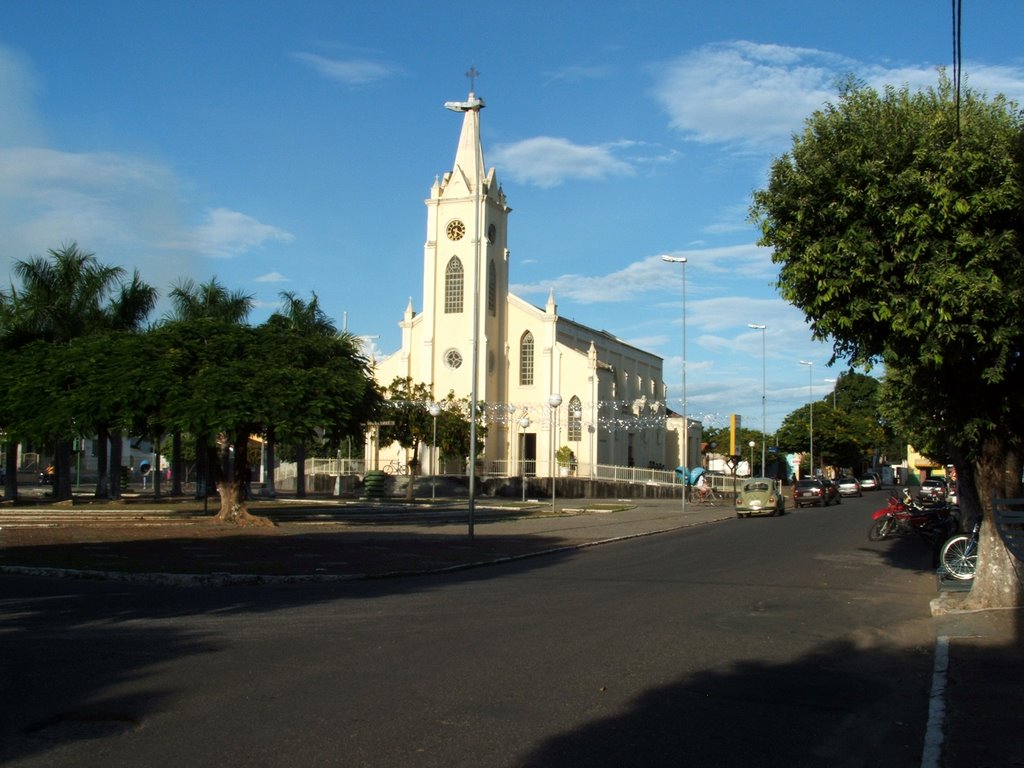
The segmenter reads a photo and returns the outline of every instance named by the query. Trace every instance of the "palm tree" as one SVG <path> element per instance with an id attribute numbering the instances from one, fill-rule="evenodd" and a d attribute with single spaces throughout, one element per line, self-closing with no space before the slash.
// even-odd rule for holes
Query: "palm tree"
<path id="1" fill-rule="evenodd" d="M 183 321 L 192 322 L 203 319 L 241 325 L 246 320 L 253 307 L 253 297 L 240 291 L 229 291 L 213 276 L 208 283 L 198 284 L 192 279 L 183 280 L 173 287 L 169 295 L 174 310 L 166 318 L 170 321 Z"/>
<path id="2" fill-rule="evenodd" d="M 144 283 L 136 271 L 130 282 L 125 282 L 125 269 L 101 264 L 93 254 L 82 250 L 73 242 L 58 249 L 50 249 L 47 256 L 14 262 L 14 273 L 20 282 L 20 288 L 14 286 L 4 300 L 3 347 L 18 348 L 33 341 L 42 341 L 57 345 L 64 345 L 84 336 L 113 331 L 134 331 L 139 329 L 155 304 L 157 291 Z M 54 497 L 60 499 L 71 498 L 71 445 L 66 435 L 56 440 Z"/>
<path id="3" fill-rule="evenodd" d="M 333 322 L 320 307 L 318 297 L 314 291 L 310 301 L 305 301 L 289 291 L 279 293 L 283 303 L 281 309 L 268 320 L 268 326 L 315 338 L 328 338 L 337 336 L 338 332 Z M 306 449 L 309 435 L 299 435 L 295 441 L 296 479 L 296 496 L 302 498 L 306 496 L 305 472 Z M 274 425 L 269 425 L 267 431 L 267 466 L 269 470 L 269 493 L 274 495 L 275 437 Z"/>
<path id="4" fill-rule="evenodd" d="M 179 281 L 168 294 L 172 304 L 172 311 L 164 318 L 168 322 L 196 323 L 202 320 L 237 325 L 245 323 L 254 303 L 254 297 L 239 291 L 230 291 L 213 276 L 208 282 L 199 284 L 190 278 Z M 210 436 L 196 435 L 197 482 L 196 497 L 207 495 L 211 452 L 208 442 Z M 172 474 L 173 482 L 172 493 L 181 494 L 182 455 L 181 448 L 181 433 L 176 430 L 172 436 Z"/>

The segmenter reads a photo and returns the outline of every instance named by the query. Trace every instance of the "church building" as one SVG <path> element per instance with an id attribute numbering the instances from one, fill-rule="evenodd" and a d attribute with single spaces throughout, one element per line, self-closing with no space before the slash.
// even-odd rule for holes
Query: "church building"
<path id="1" fill-rule="evenodd" d="M 476 400 L 486 404 L 486 436 L 480 457 L 486 474 L 554 476 L 552 455 L 564 445 L 574 454 L 569 471 L 584 477 L 598 476 L 598 465 L 676 467 L 681 455 L 675 433 L 666 431 L 666 393 L 661 358 L 630 345 L 606 331 L 593 329 L 559 316 L 553 290 L 542 308 L 510 293 L 509 205 L 493 167 L 486 171 L 480 136 L 480 113 L 485 103 L 471 91 L 466 102 L 446 102 L 445 107 L 464 114 L 452 169 L 433 182 L 426 204 L 426 239 L 423 255 L 423 297 L 418 313 L 410 299 L 401 322 L 401 348 L 375 365 L 375 378 L 383 388 L 400 376 L 429 386 L 435 398 L 471 396 L 476 375 Z M 369 466 L 408 459 L 398 445 L 373 447 Z M 429 450 L 420 450 L 423 474 L 438 473 L 438 465 L 430 466 Z"/>

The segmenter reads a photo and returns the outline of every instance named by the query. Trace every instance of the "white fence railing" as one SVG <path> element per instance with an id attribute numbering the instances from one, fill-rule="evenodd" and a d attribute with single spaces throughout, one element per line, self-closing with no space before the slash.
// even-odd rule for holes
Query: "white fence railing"
<path id="1" fill-rule="evenodd" d="M 560 466 L 558 475 L 637 484 L 648 484 L 679 485 L 674 470 L 608 465 L 596 465 L 591 473 L 588 465 Z M 478 477 L 548 477 L 549 462 L 536 460 L 517 461 L 513 463 L 503 460 L 479 462 Z M 361 460 L 325 458 L 310 458 L 305 463 L 306 477 L 314 475 L 364 475 L 366 470 L 365 462 Z M 716 491 L 731 491 L 733 487 L 733 476 L 710 473 L 705 475 Z M 275 481 L 287 481 L 296 477 L 296 463 L 281 462 L 275 472 Z M 447 461 L 440 468 L 440 474 L 453 475 L 467 475 L 465 462 Z M 407 473 L 407 467 L 391 464 L 381 464 L 380 468 L 392 474 L 403 475 Z"/>

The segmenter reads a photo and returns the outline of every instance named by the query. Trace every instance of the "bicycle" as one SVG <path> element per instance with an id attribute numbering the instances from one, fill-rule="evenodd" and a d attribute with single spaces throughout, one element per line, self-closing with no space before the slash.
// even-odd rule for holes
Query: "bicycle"
<path id="1" fill-rule="evenodd" d="M 391 475 L 406 475 L 408 467 L 397 461 L 385 464 L 383 468 L 382 468 L 385 473 Z"/>
<path id="2" fill-rule="evenodd" d="M 707 485 L 702 488 L 699 488 L 697 492 L 697 503 L 702 504 L 713 505 L 720 500 L 720 496 L 716 494 L 714 490 L 710 485 Z"/>
<path id="3" fill-rule="evenodd" d="M 977 569 L 978 541 L 981 521 L 978 517 L 969 532 L 955 535 L 947 540 L 943 545 L 940 551 L 939 560 L 942 567 L 948 575 L 955 579 L 962 580 L 970 580 L 974 578 Z"/>

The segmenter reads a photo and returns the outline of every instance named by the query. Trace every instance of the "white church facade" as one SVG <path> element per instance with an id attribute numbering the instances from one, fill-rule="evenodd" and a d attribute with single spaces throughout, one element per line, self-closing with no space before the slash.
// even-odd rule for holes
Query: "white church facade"
<path id="1" fill-rule="evenodd" d="M 411 298 L 401 321 L 402 348 L 375 364 L 375 380 L 385 388 L 398 376 L 429 386 L 435 398 L 470 397 L 476 373 L 476 401 L 486 404 L 486 433 L 480 457 L 489 474 L 554 476 L 552 455 L 562 445 L 573 453 L 572 471 L 581 476 L 595 476 L 599 465 L 675 468 L 681 461 L 678 417 L 668 424 L 662 359 L 610 335 L 559 316 L 553 290 L 542 308 L 510 293 L 509 206 L 494 169 L 485 170 L 480 134 L 481 100 L 471 92 L 466 102 L 450 102 L 445 106 L 464 115 L 452 170 L 433 182 L 426 204 L 426 239 L 423 255 L 423 289 L 421 310 L 416 312 Z M 369 466 L 406 458 L 398 446 L 371 446 Z M 691 425 L 690 455 L 699 457 L 699 425 Z M 434 474 L 438 469 L 427 465 L 429 451 L 420 450 L 423 473 Z"/>

